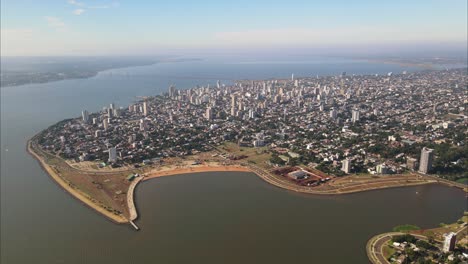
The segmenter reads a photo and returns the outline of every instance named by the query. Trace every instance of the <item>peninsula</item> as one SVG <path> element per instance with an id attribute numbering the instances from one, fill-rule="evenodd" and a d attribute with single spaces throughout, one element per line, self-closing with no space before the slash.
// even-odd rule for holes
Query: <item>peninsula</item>
<path id="1" fill-rule="evenodd" d="M 413 263 L 464 263 L 468 258 L 467 249 L 468 251 L 468 212 L 465 212 L 463 216 L 457 222 L 450 224 L 441 223 L 439 227 L 423 230 L 416 226 L 407 225 L 395 227 L 392 232 L 377 235 L 373 237 L 368 241 L 366 249 L 369 260 L 374 264 Z"/>
<path id="2" fill-rule="evenodd" d="M 174 85 L 163 95 L 145 97 L 127 107 L 118 107 L 112 103 L 101 111 L 93 113 L 83 110 L 81 117 L 63 120 L 39 133 L 28 142 L 28 150 L 59 185 L 79 200 L 116 223 L 128 223 L 139 217 L 133 199 L 137 184 L 152 178 L 209 171 L 244 171 L 253 173 L 269 183 L 287 190 L 313 194 L 334 195 L 386 188 L 435 183 L 440 183 L 465 189 L 467 165 L 466 125 L 467 77 L 466 68 L 453 70 L 379 75 L 348 76 L 345 72 L 338 76 L 302 78 L 259 80 L 243 80 L 230 84 L 217 82 L 215 86 L 201 86 L 179 91 Z"/>

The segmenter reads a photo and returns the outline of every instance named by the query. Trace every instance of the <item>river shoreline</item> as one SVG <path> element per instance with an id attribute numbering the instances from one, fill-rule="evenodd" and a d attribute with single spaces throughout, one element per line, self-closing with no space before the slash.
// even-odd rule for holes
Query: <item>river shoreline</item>
<path id="1" fill-rule="evenodd" d="M 107 211 L 103 208 L 101 206 L 97 205 L 83 194 L 77 190 L 69 186 L 69 184 L 59 176 L 59 174 L 54 171 L 54 169 L 45 162 L 44 159 L 35 152 L 34 151 L 31 146 L 32 143 L 30 139 L 27 143 L 27 152 L 31 154 L 38 162 L 46 173 L 64 190 L 70 194 L 76 199 L 86 206 L 94 210 L 104 216 L 109 220 L 115 223 L 120 224 L 128 223 L 128 219 L 124 218 L 123 216 L 119 216 Z"/>
<path id="2" fill-rule="evenodd" d="M 171 166 L 152 170 L 138 177 L 130 183 L 126 191 L 126 204 L 129 213 L 128 217 L 121 215 L 117 215 L 107 210 L 94 202 L 84 194 L 72 187 L 55 171 L 53 167 L 46 162 L 42 156 L 36 153 L 31 145 L 35 137 L 27 142 L 27 151 L 39 162 L 41 166 L 59 186 L 85 205 L 94 210 L 113 222 L 119 224 L 125 224 L 138 218 L 137 206 L 135 200 L 135 190 L 139 183 L 149 180 L 162 177 L 205 172 L 250 172 L 261 178 L 264 181 L 276 187 L 291 191 L 315 195 L 338 195 L 356 193 L 383 189 L 404 187 L 437 183 L 457 187 L 463 189 L 459 184 L 436 180 L 432 177 L 426 176 L 419 176 L 422 178 L 411 178 L 388 176 L 387 178 L 375 179 L 371 182 L 367 182 L 343 184 L 332 186 L 328 189 L 316 189 L 295 184 L 279 176 L 272 174 L 266 170 L 255 165 L 244 163 L 227 164 L 215 163 L 200 165 L 191 165 L 183 167 L 179 166 Z"/>

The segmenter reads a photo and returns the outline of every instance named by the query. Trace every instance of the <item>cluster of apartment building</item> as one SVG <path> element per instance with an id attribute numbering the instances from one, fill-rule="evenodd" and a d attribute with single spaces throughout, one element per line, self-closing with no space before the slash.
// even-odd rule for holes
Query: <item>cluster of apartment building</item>
<path id="1" fill-rule="evenodd" d="M 268 147 L 269 151 L 311 166 L 320 165 L 331 173 L 350 173 L 357 170 L 380 174 L 391 174 L 407 168 L 429 174 L 435 156 L 431 149 L 419 149 L 418 154 L 402 152 L 391 156 L 382 156 L 377 150 L 383 146 L 385 151 L 403 149 L 407 146 L 429 142 L 441 142 L 459 146 L 465 143 L 453 131 L 466 130 L 467 76 L 466 69 L 380 75 L 347 75 L 283 79 L 257 80 L 247 80 L 224 84 L 219 81 L 214 85 L 199 86 L 183 90 L 171 86 L 166 94 L 146 98 L 124 108 L 112 104 L 95 113 L 82 112 L 82 117 L 63 121 L 43 132 L 40 144 L 45 150 L 79 161 L 96 160 L 113 163 L 136 163 L 165 157 L 189 155 L 201 151 L 206 151 L 226 141 L 234 141 L 243 146 Z M 286 154 L 277 153 L 276 149 L 284 149 Z"/>

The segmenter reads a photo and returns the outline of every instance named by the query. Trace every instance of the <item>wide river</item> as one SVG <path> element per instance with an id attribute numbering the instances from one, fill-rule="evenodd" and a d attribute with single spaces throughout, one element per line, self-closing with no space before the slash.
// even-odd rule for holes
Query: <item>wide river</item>
<path id="1" fill-rule="evenodd" d="M 182 89 L 214 82 L 218 79 L 226 81 L 240 78 L 255 79 L 279 77 L 289 78 L 292 72 L 297 76 L 335 75 L 345 71 L 349 74 L 381 74 L 389 72 L 413 71 L 418 69 L 393 65 L 334 59 L 288 60 L 254 62 L 248 59 L 212 60 L 170 63 L 105 71 L 90 79 L 60 81 L 51 83 L 1 88 L 1 264 L 38 263 L 113 263 L 338 263 L 368 263 L 365 251 L 366 241 L 375 234 L 388 231 L 398 224 L 413 224 L 426 228 L 437 226 L 440 222 L 452 222 L 461 216 L 466 206 L 465 194 L 457 189 L 436 185 L 381 190 L 341 196 L 319 196 L 298 194 L 271 186 L 251 173 L 199 173 L 155 179 L 141 184 L 137 189 L 136 196 L 140 217 L 137 221 L 142 230 L 136 233 L 129 225 L 116 225 L 81 204 L 57 186 L 25 150 L 26 141 L 36 133 L 62 119 L 79 116 L 83 109 L 94 111 L 113 102 L 122 107 L 141 96 L 159 94 L 166 91 L 172 82 Z"/>

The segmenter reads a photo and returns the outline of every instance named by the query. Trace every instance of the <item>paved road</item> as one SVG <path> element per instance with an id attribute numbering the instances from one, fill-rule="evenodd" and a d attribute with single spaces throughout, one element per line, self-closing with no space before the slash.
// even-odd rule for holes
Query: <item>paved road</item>
<path id="1" fill-rule="evenodd" d="M 373 237 L 369 240 L 366 246 L 366 249 L 369 260 L 374 264 L 390 264 L 390 262 L 384 257 L 383 250 L 383 246 L 387 244 L 388 240 L 389 242 L 393 236 L 400 235 L 404 235 L 404 233 L 398 232 L 390 232 L 388 233 L 380 234 Z M 427 237 L 419 235 L 411 234 L 413 236 L 419 239 L 426 240 L 427 240 Z"/>

